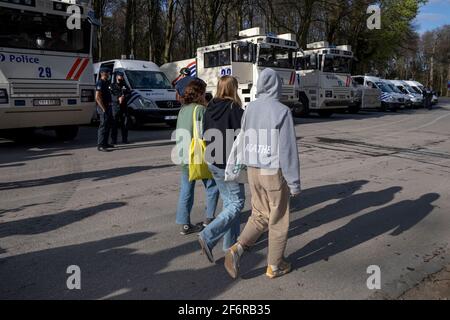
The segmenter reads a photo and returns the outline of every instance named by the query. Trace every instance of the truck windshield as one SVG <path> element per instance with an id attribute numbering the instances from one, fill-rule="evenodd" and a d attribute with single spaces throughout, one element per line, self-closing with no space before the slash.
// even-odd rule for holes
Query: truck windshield
<path id="1" fill-rule="evenodd" d="M 132 89 L 172 89 L 172 86 L 166 76 L 162 72 L 144 71 L 131 71 L 129 70 L 125 72 L 128 80 Z"/>
<path id="2" fill-rule="evenodd" d="M 233 44 L 232 50 L 233 56 L 233 62 L 252 62 L 253 60 L 253 54 L 251 45 L 248 43 L 244 44 Z"/>
<path id="3" fill-rule="evenodd" d="M 296 64 L 296 70 L 317 70 L 318 68 L 317 54 L 312 54 L 312 55 L 308 55 L 299 57 L 297 57 Z"/>
<path id="4" fill-rule="evenodd" d="M 343 73 L 350 74 L 351 72 L 351 68 L 352 58 L 347 57 L 335 56 L 331 55 L 327 55 L 324 57 L 324 61 L 323 72 L 338 73 Z"/>
<path id="5" fill-rule="evenodd" d="M 258 62 L 258 66 L 264 67 L 283 68 L 290 69 L 294 69 L 294 60 L 293 58 L 294 50 L 286 48 L 272 46 L 271 48 L 260 47 Z"/>
<path id="6" fill-rule="evenodd" d="M 0 15 L 1 26 L 0 31 L 0 47 L 11 48 L 29 49 L 55 51 L 81 53 L 90 53 L 90 44 L 91 26 L 89 22 L 83 19 L 81 29 L 69 30 L 66 25 L 67 17 L 62 15 L 54 15 L 28 11 L 23 11 L 15 9 L 1 8 Z"/>

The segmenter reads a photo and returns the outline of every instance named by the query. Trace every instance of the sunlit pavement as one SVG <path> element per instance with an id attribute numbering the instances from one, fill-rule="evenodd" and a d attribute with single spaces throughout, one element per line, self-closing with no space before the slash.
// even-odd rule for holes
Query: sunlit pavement
<path id="1" fill-rule="evenodd" d="M 134 299 L 363 299 L 396 298 L 427 276 L 450 264 L 449 244 L 450 240 L 450 102 L 443 102 L 433 110 L 408 110 L 396 113 L 363 112 L 357 115 L 339 114 L 330 119 L 314 117 L 296 120 L 299 139 L 303 194 L 291 204 L 292 210 L 290 237 L 286 253 L 294 268 L 291 274 L 276 280 L 268 280 L 264 275 L 267 244 L 264 238 L 243 258 L 240 279 L 232 281 L 224 270 L 220 243 L 214 252 L 217 263 L 211 265 L 201 253 L 195 236 L 181 236 L 174 220 L 179 185 L 178 168 L 172 164 L 170 156 L 173 146 L 170 129 L 162 125 L 145 127 L 130 134 L 131 145 L 121 146 L 112 153 L 98 153 L 95 146 L 96 132 L 95 127 L 83 127 L 77 140 L 70 143 L 60 143 L 50 135 L 39 133 L 28 143 L 0 140 L 0 298 L 100 299 L 111 298 Z M 81 268 L 81 290 L 68 290 L 66 269 L 73 264 Z M 370 290 L 367 285 L 368 266 L 378 266 L 381 271 L 381 290 Z M 192 222 L 201 222 L 204 205 L 203 187 L 198 184 Z M 248 194 L 246 209 L 242 216 L 242 223 L 247 220 L 250 198 Z"/>

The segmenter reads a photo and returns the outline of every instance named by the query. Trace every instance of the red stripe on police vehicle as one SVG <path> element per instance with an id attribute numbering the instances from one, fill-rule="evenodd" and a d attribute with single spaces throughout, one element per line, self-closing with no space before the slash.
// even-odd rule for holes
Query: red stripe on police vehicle
<path id="1" fill-rule="evenodd" d="M 346 85 L 346 87 L 350 87 L 352 80 L 353 79 L 349 76 L 347 76 Z"/>
<path id="2" fill-rule="evenodd" d="M 85 58 L 78 71 L 74 78 L 74 80 L 78 81 L 81 76 L 85 70 L 89 62 L 89 58 Z"/>
<path id="3" fill-rule="evenodd" d="M 77 58 L 73 65 L 72 66 L 72 67 L 67 75 L 66 80 L 70 80 L 77 69 L 82 60 L 81 58 Z"/>
<path id="4" fill-rule="evenodd" d="M 290 80 L 289 85 L 294 85 L 296 77 L 296 72 L 292 72 L 291 75 L 291 76 Z"/>

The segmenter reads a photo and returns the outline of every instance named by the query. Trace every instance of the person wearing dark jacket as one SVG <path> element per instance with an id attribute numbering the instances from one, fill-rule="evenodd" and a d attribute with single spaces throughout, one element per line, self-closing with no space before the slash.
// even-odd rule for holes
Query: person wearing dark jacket
<path id="1" fill-rule="evenodd" d="M 119 127 L 121 131 L 122 141 L 125 145 L 129 143 L 128 138 L 128 102 L 131 92 L 125 81 L 123 72 L 117 71 L 115 75 L 116 79 L 115 79 L 114 83 L 111 84 L 110 89 L 112 97 L 112 102 L 113 120 L 112 124 L 111 133 L 112 144 L 116 145 L 118 141 L 118 133 Z"/>
<path id="2" fill-rule="evenodd" d="M 240 130 L 243 113 L 242 104 L 238 94 L 238 83 L 236 79 L 230 76 L 226 76 L 219 79 L 216 96 L 209 103 L 204 116 L 204 129 L 205 133 L 204 137 L 207 145 L 207 154 L 210 147 L 214 145 L 211 152 L 211 160 L 207 155 L 206 159 L 210 170 L 218 187 L 221 198 L 223 202 L 223 210 L 199 235 L 199 241 L 203 251 L 210 262 L 214 262 L 212 251 L 222 237 L 223 239 L 223 249 L 225 252 L 236 242 L 240 232 L 240 215 L 245 203 L 245 186 L 236 182 L 225 181 L 225 169 L 235 137 L 237 136 L 236 131 Z"/>

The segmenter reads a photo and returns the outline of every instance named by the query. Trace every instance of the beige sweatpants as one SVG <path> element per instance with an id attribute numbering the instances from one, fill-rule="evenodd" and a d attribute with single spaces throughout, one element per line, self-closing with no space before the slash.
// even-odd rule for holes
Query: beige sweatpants
<path id="1" fill-rule="evenodd" d="M 268 255 L 268 265 L 273 265 L 278 266 L 283 259 L 286 246 L 289 227 L 289 206 L 290 192 L 286 182 L 281 173 L 281 169 L 270 172 L 262 169 L 248 167 L 249 186 L 251 191 L 252 213 L 239 239 L 240 243 L 245 246 L 252 247 L 264 232 L 268 230 L 269 234 L 268 240 L 269 244 Z"/>

